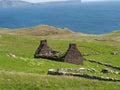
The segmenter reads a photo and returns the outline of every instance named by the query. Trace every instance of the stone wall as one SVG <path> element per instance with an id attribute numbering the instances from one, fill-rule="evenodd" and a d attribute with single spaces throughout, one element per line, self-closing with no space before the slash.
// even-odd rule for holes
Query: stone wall
<path id="1" fill-rule="evenodd" d="M 85 60 L 90 62 L 93 63 L 94 63 L 102 65 L 116 69 L 120 70 L 120 66 L 116 66 L 106 63 L 101 62 L 94 60 Z"/>
<path id="2" fill-rule="evenodd" d="M 110 53 L 113 55 L 117 55 L 120 54 L 120 51 L 118 51 Z"/>
<path id="3" fill-rule="evenodd" d="M 80 73 L 70 73 L 66 71 L 59 69 L 60 70 L 49 69 L 48 74 L 49 75 L 59 75 L 72 76 L 85 78 L 90 79 L 98 80 L 107 81 L 120 82 L 120 79 L 107 77 L 98 76 L 86 74 Z"/>

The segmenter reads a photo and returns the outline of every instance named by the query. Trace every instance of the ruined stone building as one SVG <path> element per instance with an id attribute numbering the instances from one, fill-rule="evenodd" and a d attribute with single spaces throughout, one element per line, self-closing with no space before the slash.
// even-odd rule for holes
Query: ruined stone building
<path id="1" fill-rule="evenodd" d="M 35 58 L 39 58 L 43 56 L 48 56 L 52 55 L 52 50 L 47 44 L 47 40 L 41 40 L 40 44 L 36 51 L 34 56 Z"/>
<path id="2" fill-rule="evenodd" d="M 84 59 L 82 55 L 78 49 L 77 50 L 76 44 L 70 44 L 68 49 L 65 55 L 63 56 L 64 62 L 73 63 L 74 64 L 83 65 L 83 61 Z"/>
<path id="3" fill-rule="evenodd" d="M 34 55 L 35 58 L 44 58 L 48 59 L 62 62 L 66 62 L 80 65 L 83 65 L 83 61 L 84 59 L 82 55 L 79 51 L 76 46 L 76 44 L 70 44 L 68 49 L 66 53 L 66 54 L 61 57 L 58 57 L 61 55 L 56 56 L 56 54 L 60 54 L 57 52 L 52 50 L 47 44 L 47 40 L 41 40 L 40 44 L 36 51 Z"/>

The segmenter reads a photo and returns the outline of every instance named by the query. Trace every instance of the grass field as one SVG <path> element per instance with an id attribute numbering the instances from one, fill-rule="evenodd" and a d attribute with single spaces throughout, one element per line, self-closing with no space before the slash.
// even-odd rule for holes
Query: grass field
<path id="1" fill-rule="evenodd" d="M 49 29 L 50 30 L 55 29 L 56 31 L 56 28 L 52 27 L 48 28 L 48 26 L 47 25 L 48 30 L 43 34 L 45 35 L 38 34 L 36 36 L 35 32 L 40 34 L 41 30 L 38 32 L 32 30 L 37 30 L 32 28 L 28 35 L 28 32 L 18 35 L 17 31 L 13 32 L 12 30 L 12 32 L 1 30 L 0 39 L 0 90 L 94 90 L 119 90 L 120 84 L 119 82 L 108 82 L 95 80 L 91 80 L 82 78 L 68 76 L 51 76 L 47 75 L 48 70 L 52 68 L 52 69 L 67 68 L 93 68 L 97 71 L 95 73 L 87 72 L 83 72 L 92 75 L 102 76 L 105 77 L 116 78 L 120 79 L 120 74 L 105 74 L 101 73 L 102 68 L 107 68 L 115 71 L 120 72 L 120 70 L 115 69 L 105 66 L 85 61 L 83 66 L 72 64 L 60 62 L 50 61 L 52 60 L 40 59 L 34 59 L 34 54 L 39 44 L 41 39 L 47 39 L 48 41 L 49 46 L 55 50 L 59 51 L 62 54 L 64 54 L 68 48 L 70 42 L 71 43 L 76 43 L 78 48 L 81 52 L 83 54 L 92 54 L 89 56 L 84 56 L 84 58 L 89 59 L 91 59 L 116 66 L 120 66 L 120 54 L 118 55 L 111 55 L 111 52 L 118 51 L 120 51 L 120 33 L 119 31 L 115 32 L 105 35 L 89 35 L 71 32 L 72 31 L 62 31 L 58 32 L 53 30 L 54 32 L 50 33 Z M 32 35 L 31 31 L 35 33 Z M 14 55 L 15 56 L 10 56 L 10 54 Z M 40 27 L 34 27 L 38 29 Z M 24 30 L 24 28 L 22 32 L 26 32 Z M 43 28 L 46 29 L 45 25 Z M 96 54 L 97 52 L 97 55 L 93 55 Z"/>

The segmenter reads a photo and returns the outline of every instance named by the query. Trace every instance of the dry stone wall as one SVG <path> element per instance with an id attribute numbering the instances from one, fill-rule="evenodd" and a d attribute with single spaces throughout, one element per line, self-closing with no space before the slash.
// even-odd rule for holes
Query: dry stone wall
<path id="1" fill-rule="evenodd" d="M 53 69 L 49 69 L 48 74 L 49 75 L 61 75 L 59 76 L 63 75 L 68 76 L 83 77 L 84 78 L 98 80 L 107 81 L 120 82 L 120 79 L 107 77 L 98 76 L 86 74 L 80 73 L 70 73 L 66 71 L 64 71 L 64 69 L 55 70 Z"/>
<path id="2" fill-rule="evenodd" d="M 102 65 L 116 69 L 120 70 L 120 66 L 116 66 L 106 63 L 101 62 L 94 60 L 85 60 L 90 62 L 93 63 L 94 63 Z"/>

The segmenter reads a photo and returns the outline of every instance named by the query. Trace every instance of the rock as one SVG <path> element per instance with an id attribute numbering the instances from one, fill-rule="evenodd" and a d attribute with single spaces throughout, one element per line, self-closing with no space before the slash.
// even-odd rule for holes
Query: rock
<path id="1" fill-rule="evenodd" d="M 58 75 L 65 75 L 66 74 L 66 70 L 62 68 L 60 69 L 59 69 L 56 71 L 60 74 Z"/>
<path id="2" fill-rule="evenodd" d="M 104 70 L 103 68 L 101 72 L 105 73 L 116 74 L 120 74 L 120 72 L 110 70 L 105 68 Z"/>
<path id="3" fill-rule="evenodd" d="M 103 68 L 101 72 L 104 73 L 109 73 L 109 70 L 106 68 L 104 68 L 104 70 Z"/>
<path id="4" fill-rule="evenodd" d="M 16 56 L 14 54 L 10 53 L 9 55 L 8 53 L 8 56 L 13 57 L 15 58 Z"/>
<path id="5" fill-rule="evenodd" d="M 49 69 L 48 71 L 48 75 L 56 75 L 57 73 L 55 69 Z"/>
<path id="6" fill-rule="evenodd" d="M 81 72 L 88 70 L 85 68 L 79 68 L 78 71 L 83 71 Z"/>
<path id="7" fill-rule="evenodd" d="M 120 54 L 120 52 L 113 52 L 110 54 L 115 55 Z"/>
<path id="8" fill-rule="evenodd" d="M 97 71 L 93 68 L 90 68 L 89 71 L 91 72 L 95 72 Z"/>

